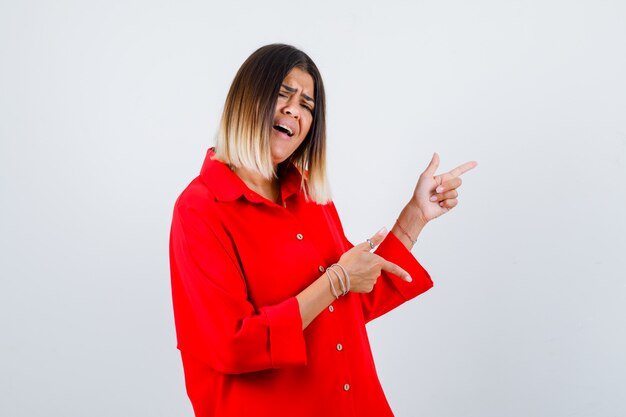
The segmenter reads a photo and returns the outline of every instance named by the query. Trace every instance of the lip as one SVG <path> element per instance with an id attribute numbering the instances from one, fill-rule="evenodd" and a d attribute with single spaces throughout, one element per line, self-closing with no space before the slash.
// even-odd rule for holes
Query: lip
<path id="1" fill-rule="evenodd" d="M 293 133 L 291 137 L 285 133 L 279 131 L 275 129 L 273 129 L 275 132 L 285 138 L 290 139 L 297 137 L 299 133 L 298 125 L 293 120 L 286 118 L 278 118 L 274 120 L 273 127 L 279 124 L 288 127 L 291 131 Z"/>
<path id="2" fill-rule="evenodd" d="M 294 139 L 287 134 L 287 133 L 279 131 L 275 129 L 272 129 L 274 134 L 278 137 L 285 140 L 289 140 Z"/>

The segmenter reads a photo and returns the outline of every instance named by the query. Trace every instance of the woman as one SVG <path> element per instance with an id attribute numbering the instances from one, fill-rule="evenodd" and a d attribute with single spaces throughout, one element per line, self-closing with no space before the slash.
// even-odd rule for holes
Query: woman
<path id="1" fill-rule="evenodd" d="M 459 175 L 476 165 L 472 161 L 448 173 L 435 176 L 439 158 L 436 154 L 421 176 L 407 206 L 403 209 L 390 233 L 383 229 L 366 241 L 354 246 L 345 238 L 338 215 L 330 199 L 325 172 L 325 93 L 319 70 L 306 54 L 288 45 L 271 44 L 258 49 L 241 65 L 227 97 L 216 147 L 209 150 L 199 176 L 183 191 L 175 206 L 171 233 L 170 252 L 173 298 L 178 344 L 183 362 L 187 391 L 197 416 L 389 416 L 393 415 L 378 380 L 364 324 L 432 287 L 431 278 L 409 252 L 425 223 L 456 206 Z"/>

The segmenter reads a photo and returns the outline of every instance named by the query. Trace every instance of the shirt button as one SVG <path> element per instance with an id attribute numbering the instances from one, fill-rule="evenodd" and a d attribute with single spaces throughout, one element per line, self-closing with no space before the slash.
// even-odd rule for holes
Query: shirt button
<path id="1" fill-rule="evenodd" d="M 348 391 L 350 389 L 350 385 L 346 383 L 345 385 L 344 383 L 343 389 L 344 387 L 344 391 Z"/>
<path id="2" fill-rule="evenodd" d="M 298 239 L 299 240 L 303 240 L 303 235 L 299 233 L 296 235 L 297 240 Z"/>
<path id="3" fill-rule="evenodd" d="M 338 343 L 336 346 L 336 348 L 338 351 L 342 351 L 343 347 L 342 344 Z"/>
<path id="4" fill-rule="evenodd" d="M 333 313 L 332 312 L 334 311 L 334 307 L 335 306 L 331 305 L 328 307 L 329 312 Z"/>
<path id="5" fill-rule="evenodd" d="M 324 267 L 320 265 L 318 268 L 319 272 L 323 273 L 324 271 L 325 273 L 325 269 Z"/>

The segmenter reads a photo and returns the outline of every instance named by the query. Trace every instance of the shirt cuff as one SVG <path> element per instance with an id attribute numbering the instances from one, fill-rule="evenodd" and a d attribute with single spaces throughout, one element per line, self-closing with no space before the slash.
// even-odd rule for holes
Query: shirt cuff
<path id="1" fill-rule="evenodd" d="M 392 283 L 406 300 L 411 299 L 431 288 L 433 284 L 430 276 L 427 272 L 398 238 L 390 231 L 383 241 L 378 247 L 375 252 L 380 256 L 389 261 L 399 266 L 409 273 L 413 280 L 412 282 L 407 282 L 393 274 L 389 273 L 392 278 Z"/>
<path id="2" fill-rule="evenodd" d="M 300 314 L 299 306 L 297 298 L 293 297 L 279 304 L 267 307 L 261 309 L 266 315 L 269 325 L 269 346 L 271 365 L 274 368 L 280 368 L 291 366 L 306 365 L 307 361 L 305 340 L 302 328 L 302 320 Z"/>

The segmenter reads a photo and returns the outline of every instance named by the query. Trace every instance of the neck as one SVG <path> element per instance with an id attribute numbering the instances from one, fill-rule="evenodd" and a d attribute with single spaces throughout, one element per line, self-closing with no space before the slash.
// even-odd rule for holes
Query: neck
<path id="1" fill-rule="evenodd" d="M 241 167 L 239 168 L 232 168 L 235 173 L 249 188 L 265 198 L 278 204 L 280 204 L 280 181 L 276 178 L 268 179 L 264 177 L 256 171 Z"/>

